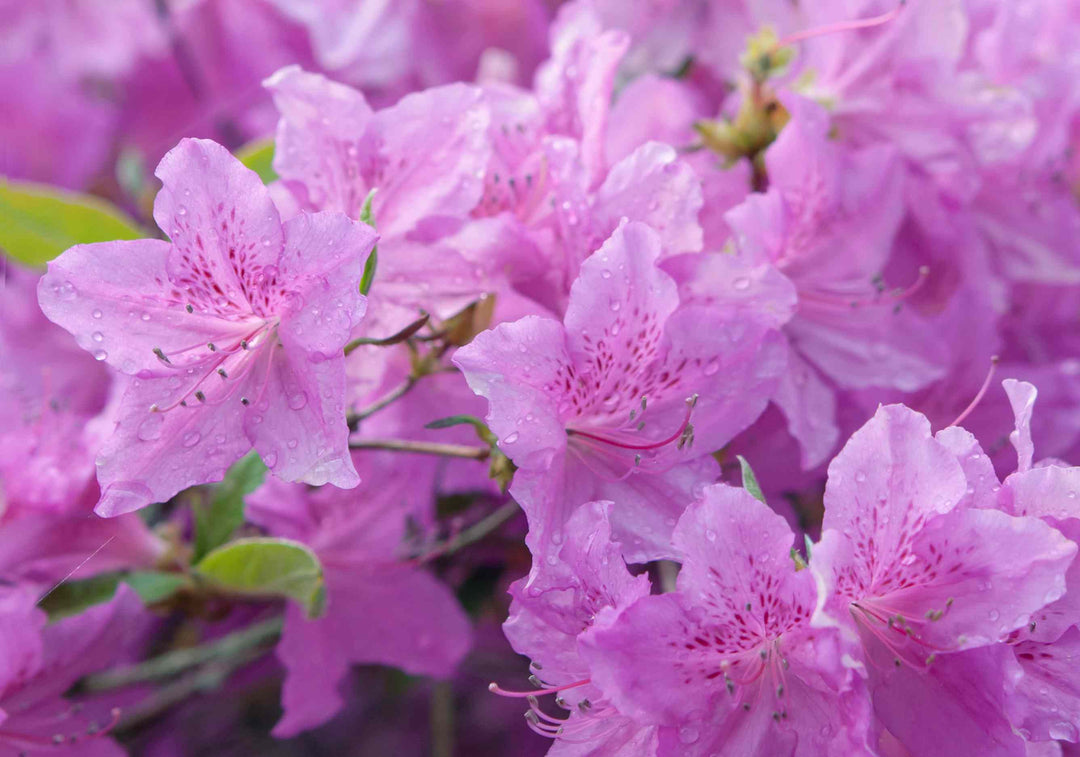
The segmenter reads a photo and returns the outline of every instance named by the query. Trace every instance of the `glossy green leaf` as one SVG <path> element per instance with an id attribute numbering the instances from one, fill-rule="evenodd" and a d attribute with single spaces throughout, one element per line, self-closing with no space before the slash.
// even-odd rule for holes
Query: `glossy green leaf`
<path id="1" fill-rule="evenodd" d="M 70 247 L 80 244 L 150 236 L 121 210 L 104 200 L 90 195 L 69 192 L 45 185 L 10 181 L 0 179 L 0 247 L 12 258 L 28 265 L 42 266 Z"/>
<path id="2" fill-rule="evenodd" d="M 273 139 L 265 139 L 251 142 L 243 146 L 236 151 L 236 157 L 247 167 L 257 173 L 264 183 L 269 184 L 279 178 L 273 167 L 273 161 L 275 153 L 275 144 Z"/>
<path id="3" fill-rule="evenodd" d="M 765 497 L 749 463 L 743 456 L 739 455 L 737 458 L 740 464 L 743 484 L 743 487 L 753 496 L 760 501 L 766 503 Z"/>
<path id="4" fill-rule="evenodd" d="M 214 549 L 227 542 L 244 520 L 244 497 L 252 492 L 262 484 L 267 470 L 258 453 L 253 451 L 232 466 L 208 502 L 194 504 L 195 534 L 193 560 L 197 562 Z"/>
<path id="5" fill-rule="evenodd" d="M 224 593 L 257 598 L 287 597 L 301 604 L 309 617 L 316 617 L 324 610 L 325 600 L 322 567 L 315 553 L 303 544 L 284 539 L 266 538 L 249 538 L 236 540 L 212 551 L 195 566 L 196 575 Z"/>

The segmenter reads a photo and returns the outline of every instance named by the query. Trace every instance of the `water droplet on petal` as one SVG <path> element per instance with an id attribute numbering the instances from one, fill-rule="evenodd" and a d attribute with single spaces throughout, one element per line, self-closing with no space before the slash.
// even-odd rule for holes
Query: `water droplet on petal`
<path id="1" fill-rule="evenodd" d="M 184 447 L 189 448 L 195 446 L 201 440 L 201 433 L 193 431 L 185 434 L 182 439 L 182 443 Z"/>
<path id="2" fill-rule="evenodd" d="M 153 413 L 141 422 L 137 429 L 137 438 L 143 441 L 150 441 L 155 440 L 161 437 L 164 420 L 164 416 L 160 413 Z"/>
<path id="3" fill-rule="evenodd" d="M 64 281 L 63 283 L 55 287 L 54 286 L 54 291 L 61 299 L 68 300 L 74 299 L 77 295 L 77 288 L 69 281 Z"/>
<path id="4" fill-rule="evenodd" d="M 100 332 L 95 331 L 91 336 L 92 340 L 99 343 L 104 340 L 104 335 Z"/>
<path id="5" fill-rule="evenodd" d="M 690 726 L 686 726 L 679 729 L 678 734 L 680 741 L 685 744 L 691 744 L 697 742 L 700 735 L 697 728 Z"/>
<path id="6" fill-rule="evenodd" d="M 92 312 L 92 317 L 95 319 L 100 319 L 104 316 L 103 315 L 102 311 L 99 309 L 94 309 Z"/>
<path id="7" fill-rule="evenodd" d="M 278 455 L 274 452 L 270 452 L 264 457 L 264 461 L 269 468 L 275 467 L 278 459 Z"/>
<path id="8" fill-rule="evenodd" d="M 503 439 L 504 444 L 513 444 L 518 440 L 519 436 L 518 432 L 513 432 Z"/>
<path id="9" fill-rule="evenodd" d="M 301 391 L 288 397 L 288 406 L 294 410 L 299 410 L 306 406 L 308 399 L 306 392 Z"/>
<path id="10" fill-rule="evenodd" d="M 108 355 L 105 350 L 98 349 L 93 352 L 93 357 L 99 361 L 103 361 L 107 359 Z"/>

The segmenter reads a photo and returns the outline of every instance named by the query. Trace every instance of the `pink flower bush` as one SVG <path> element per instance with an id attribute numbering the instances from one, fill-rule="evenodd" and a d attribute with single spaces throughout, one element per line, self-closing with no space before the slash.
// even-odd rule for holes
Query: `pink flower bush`
<path id="1" fill-rule="evenodd" d="M 0 0 L 0 374 L 0 755 L 242 754 L 546 755 L 553 757 L 1047 757 L 1080 751 L 1080 246 L 1080 60 L 1074 51 L 1080 13 L 1069 0 L 837 0 L 778 2 L 150 0 Z"/>

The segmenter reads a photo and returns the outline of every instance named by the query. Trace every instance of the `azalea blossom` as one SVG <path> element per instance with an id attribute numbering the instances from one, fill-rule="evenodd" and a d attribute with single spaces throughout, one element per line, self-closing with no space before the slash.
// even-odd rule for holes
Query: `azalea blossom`
<path id="1" fill-rule="evenodd" d="M 74 334 L 80 346 L 129 377 L 114 433 L 103 448 L 97 464 L 102 491 L 97 512 L 112 516 L 166 499 L 189 485 L 221 479 L 226 468 L 255 446 L 270 469 L 283 478 L 351 487 L 359 481 L 345 448 L 343 348 L 365 308 L 358 288 L 363 264 L 377 237 L 370 227 L 336 213 L 302 214 L 283 224 L 269 194 L 257 176 L 212 142 L 186 139 L 163 160 L 157 171 L 165 186 L 155 202 L 155 218 L 172 241 L 145 240 L 78 246 L 53 261 L 38 290 L 44 314 Z"/>

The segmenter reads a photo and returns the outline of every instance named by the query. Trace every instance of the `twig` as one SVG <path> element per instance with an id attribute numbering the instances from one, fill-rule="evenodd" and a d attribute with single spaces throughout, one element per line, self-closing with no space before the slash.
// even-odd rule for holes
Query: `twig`
<path id="1" fill-rule="evenodd" d="M 214 690 L 220 687 L 232 673 L 259 658 L 266 650 L 246 650 L 238 657 L 218 661 L 177 680 L 168 683 L 158 688 L 150 695 L 134 706 L 124 709 L 122 717 L 114 730 L 116 732 L 135 729 L 155 719 L 193 695 Z"/>
<path id="2" fill-rule="evenodd" d="M 431 707 L 430 714 L 431 729 L 432 757 L 453 757 L 455 741 L 454 726 L 454 698 L 452 684 L 447 681 L 440 681 L 434 684 L 431 696 Z"/>
<path id="3" fill-rule="evenodd" d="M 479 541 L 492 533 L 512 518 L 520 511 L 520 507 L 516 501 L 511 500 L 479 521 L 419 558 L 418 562 L 427 562 L 433 559 L 451 554 L 471 544 Z"/>
<path id="4" fill-rule="evenodd" d="M 362 337 L 349 342 L 343 350 L 346 356 L 359 347 L 364 345 L 375 346 L 391 346 L 402 342 L 414 336 L 422 327 L 428 323 L 430 316 L 426 313 L 422 313 L 420 317 L 393 335 L 383 338 Z"/>
<path id="5" fill-rule="evenodd" d="M 191 668 L 215 661 L 227 660 L 257 650 L 259 655 L 264 651 L 257 648 L 273 644 L 281 635 L 283 620 L 280 616 L 253 625 L 211 642 L 193 647 L 174 650 L 137 664 L 105 671 L 83 678 L 79 687 L 82 692 L 108 691 L 137 684 L 172 678 Z"/>
<path id="6" fill-rule="evenodd" d="M 491 449 L 483 447 L 473 447 L 465 445 L 447 444 L 407 440 L 377 439 L 363 439 L 350 442 L 350 449 L 377 449 L 462 458 L 480 460 L 485 460 L 491 455 Z"/>
<path id="7" fill-rule="evenodd" d="M 416 384 L 420 378 L 410 374 L 398 387 L 367 407 L 355 413 L 348 414 L 346 420 L 350 429 L 355 429 L 359 423 L 383 409 L 407 394 Z"/>

